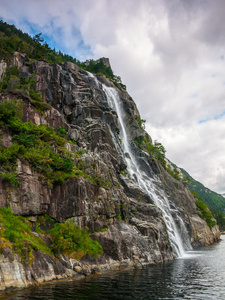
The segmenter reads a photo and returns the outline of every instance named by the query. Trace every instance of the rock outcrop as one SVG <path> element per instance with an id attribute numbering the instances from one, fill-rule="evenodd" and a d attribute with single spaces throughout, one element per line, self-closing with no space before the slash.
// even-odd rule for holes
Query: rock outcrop
<path id="1" fill-rule="evenodd" d="M 23 265 L 15 254 L 4 250 L 0 257 L 0 289 L 22 287 L 57 278 L 62 278 L 70 276 L 81 276 L 129 266 L 139 266 L 173 259 L 175 255 L 168 236 L 165 222 L 160 209 L 156 207 L 154 200 L 150 195 L 143 192 L 127 172 L 126 163 L 120 142 L 120 130 L 117 114 L 109 105 L 103 85 L 116 89 L 123 107 L 125 124 L 128 130 L 127 135 L 140 165 L 141 170 L 153 180 L 160 198 L 160 190 L 166 196 L 170 204 L 172 216 L 181 232 L 181 219 L 186 227 L 186 232 L 182 232 L 184 246 L 188 244 L 188 239 L 194 244 L 209 244 L 219 240 L 219 231 L 216 225 L 211 231 L 205 221 L 198 217 L 194 199 L 186 187 L 168 174 L 152 155 L 138 148 L 134 141 L 136 137 L 147 135 L 139 125 L 136 116 L 141 117 L 133 100 L 126 91 L 120 90 L 108 79 L 103 76 L 95 77 L 72 63 L 51 64 L 41 61 L 29 61 L 26 56 L 16 53 L 14 63 L 22 69 L 25 77 L 35 74 L 36 90 L 41 92 L 42 99 L 52 106 L 44 114 L 37 111 L 28 96 L 18 91 L 6 91 L 0 95 L 1 101 L 13 99 L 20 99 L 24 102 L 23 117 L 24 122 L 31 121 L 37 125 L 44 124 L 50 125 L 56 130 L 61 126 L 65 128 L 68 138 L 76 142 L 66 144 L 68 151 L 84 150 L 80 160 L 73 163 L 82 164 L 84 171 L 95 180 L 90 181 L 82 176 L 68 179 L 62 184 L 49 185 L 44 181 L 40 179 L 40 174 L 25 161 L 17 160 L 17 170 L 20 181 L 18 188 L 12 187 L 0 180 L 0 207 L 10 207 L 15 214 L 34 218 L 41 215 L 47 214 L 52 218 L 60 222 L 70 219 L 76 224 L 82 227 L 87 226 L 92 233 L 92 238 L 101 244 L 104 252 L 97 259 L 84 257 L 79 261 L 67 258 L 62 256 L 56 260 L 38 251 L 34 254 L 34 260 L 31 265 Z M 12 137 L 9 131 L 3 131 L 0 147 L 9 147 L 12 143 Z M 2 61 L 1 70 L 6 67 Z"/>

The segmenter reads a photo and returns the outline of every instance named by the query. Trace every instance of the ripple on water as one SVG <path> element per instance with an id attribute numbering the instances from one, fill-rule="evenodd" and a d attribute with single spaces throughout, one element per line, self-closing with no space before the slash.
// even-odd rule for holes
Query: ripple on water
<path id="1" fill-rule="evenodd" d="M 7 296 L 5 299 L 14 300 L 30 300 L 53 300 L 82 299 L 101 300 L 108 299 L 112 300 L 147 299 L 155 300 L 164 299 L 178 299 L 225 300 L 225 243 L 224 238 L 221 243 L 196 251 L 190 251 L 186 253 L 185 257 L 176 259 L 174 261 L 152 267 L 112 273 L 102 276 L 90 277 L 77 282 L 69 282 L 50 284 L 18 292 Z"/>

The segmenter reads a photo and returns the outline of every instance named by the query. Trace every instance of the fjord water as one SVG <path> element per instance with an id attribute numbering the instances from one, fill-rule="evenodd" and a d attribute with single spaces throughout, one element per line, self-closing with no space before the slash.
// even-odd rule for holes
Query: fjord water
<path id="1" fill-rule="evenodd" d="M 222 241 L 217 244 L 200 249 L 197 251 L 190 252 L 188 258 L 178 258 L 171 262 L 134 270 L 116 272 L 105 275 L 91 277 L 78 281 L 63 282 L 54 284 L 47 284 L 36 288 L 32 288 L 9 295 L 3 299 L 16 300 L 60 300 L 77 299 L 104 300 L 108 299 L 116 300 L 120 299 L 127 300 L 146 300 L 172 299 L 181 300 L 179 299 L 224 300 L 225 298 L 225 236 L 222 236 Z"/>

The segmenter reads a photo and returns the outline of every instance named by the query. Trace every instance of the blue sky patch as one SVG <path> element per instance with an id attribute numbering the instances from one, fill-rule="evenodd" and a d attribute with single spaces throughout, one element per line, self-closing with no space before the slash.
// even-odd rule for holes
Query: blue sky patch
<path id="1" fill-rule="evenodd" d="M 211 120 L 218 120 L 224 117 L 225 115 L 225 110 L 223 111 L 219 114 L 215 115 L 214 117 L 210 118 L 209 117 L 201 120 L 197 123 L 200 124 L 205 123 Z"/>
<path id="2" fill-rule="evenodd" d="M 214 120 L 218 120 L 224 117 L 225 115 L 225 110 L 219 114 L 214 116 L 213 118 Z"/>

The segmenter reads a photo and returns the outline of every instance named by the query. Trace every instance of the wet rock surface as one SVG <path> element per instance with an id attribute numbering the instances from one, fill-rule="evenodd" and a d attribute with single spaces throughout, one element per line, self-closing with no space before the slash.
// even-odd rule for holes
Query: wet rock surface
<path id="1" fill-rule="evenodd" d="M 80 276 L 133 266 L 151 264 L 173 259 L 174 253 L 169 240 L 164 220 L 160 210 L 156 207 L 152 198 L 139 189 L 134 178 L 130 178 L 126 171 L 126 163 L 122 152 L 117 114 L 110 108 L 102 84 L 113 87 L 117 90 L 124 109 L 124 117 L 128 132 L 128 140 L 132 143 L 136 137 L 142 135 L 143 131 L 139 126 L 135 117 L 139 115 L 136 105 L 128 93 L 117 89 L 110 80 L 104 77 L 98 76 L 98 80 L 72 63 L 64 63 L 60 65 L 49 64 L 41 61 L 30 62 L 27 67 L 26 57 L 17 53 L 14 61 L 24 72 L 27 77 L 35 72 L 36 89 L 41 92 L 43 100 L 53 106 L 43 114 L 38 113 L 29 99 L 20 94 L 6 93 L 0 95 L 1 101 L 18 98 L 24 100 L 24 110 L 23 121 L 30 121 L 38 125 L 45 124 L 52 126 L 55 130 L 61 126 L 66 129 L 68 137 L 77 144 L 67 144 L 68 151 L 77 151 L 81 149 L 85 151 L 78 163 L 82 163 L 85 171 L 93 180 L 91 181 L 82 177 L 71 179 L 62 184 L 49 185 L 40 179 L 39 173 L 35 171 L 25 161 L 18 161 L 17 170 L 20 180 L 19 188 L 12 187 L 0 180 L 0 207 L 10 206 L 14 214 L 33 217 L 46 214 L 60 222 L 70 219 L 76 224 L 82 227 L 87 226 L 92 233 L 92 238 L 100 243 L 104 251 L 104 255 L 99 255 L 97 259 L 85 257 L 78 261 L 63 257 L 56 260 L 47 255 L 37 251 L 34 257 L 34 262 L 30 265 L 26 266 L 21 263 L 16 255 L 7 252 L 0 255 L 0 289 L 23 287 L 49 280 L 71 276 Z M 146 175 L 154 180 L 159 192 L 163 191 L 169 200 L 176 224 L 180 229 L 180 218 L 185 223 L 187 232 L 182 233 L 184 240 L 189 238 L 193 244 L 209 244 L 219 240 L 219 229 L 215 226 L 212 231 L 203 220 L 198 217 L 194 198 L 187 189 L 164 170 L 153 157 L 137 148 L 134 143 L 136 157 L 138 157 L 141 168 Z M 13 141 L 9 133 L 6 129 L 0 142 L 1 147 L 9 147 Z M 1 73 L 5 66 L 1 63 Z"/>

